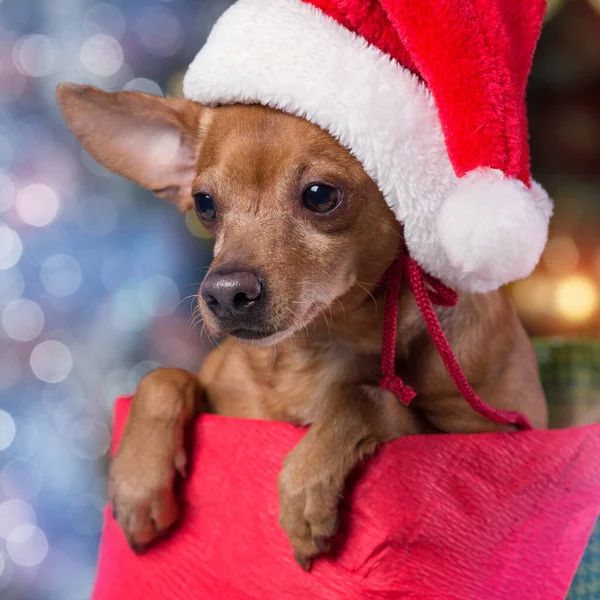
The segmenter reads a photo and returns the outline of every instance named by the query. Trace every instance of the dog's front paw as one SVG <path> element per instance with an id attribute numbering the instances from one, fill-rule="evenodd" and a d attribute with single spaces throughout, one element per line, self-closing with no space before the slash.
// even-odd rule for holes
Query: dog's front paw
<path id="1" fill-rule="evenodd" d="M 286 459 L 278 481 L 280 513 L 280 524 L 286 533 L 291 544 L 296 562 L 305 570 L 310 570 L 314 557 L 329 551 L 332 537 L 336 534 L 338 523 L 338 507 L 340 492 L 339 476 L 332 472 L 308 469 L 308 464 L 292 452 Z"/>
<path id="2" fill-rule="evenodd" d="M 167 532 L 177 519 L 179 510 L 174 491 L 175 478 L 178 470 L 184 477 L 186 458 L 183 448 L 171 448 L 155 439 L 145 438 L 124 439 L 118 453 L 111 466 L 109 481 L 109 498 L 112 505 L 114 515 L 134 552 L 141 552 L 156 538 Z"/>

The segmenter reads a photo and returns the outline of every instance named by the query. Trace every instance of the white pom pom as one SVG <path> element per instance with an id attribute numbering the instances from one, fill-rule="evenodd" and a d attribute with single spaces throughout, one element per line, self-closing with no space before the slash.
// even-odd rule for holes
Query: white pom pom
<path id="1" fill-rule="evenodd" d="M 481 168 L 472 171 L 460 179 L 456 190 L 442 205 L 437 218 L 437 232 L 440 243 L 451 265 L 460 272 L 461 288 L 474 291 L 485 291 L 528 276 L 537 265 L 547 241 L 548 225 L 552 210 L 552 205 L 543 189 L 536 183 L 530 191 L 520 180 L 506 178 L 500 170 Z"/>

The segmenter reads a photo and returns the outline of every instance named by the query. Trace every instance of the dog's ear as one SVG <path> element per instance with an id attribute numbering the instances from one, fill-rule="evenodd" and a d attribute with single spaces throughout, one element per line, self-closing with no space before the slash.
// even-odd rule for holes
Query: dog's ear
<path id="1" fill-rule="evenodd" d="M 196 103 L 186 100 L 174 98 L 163 98 L 137 92 L 108 93 L 93 87 L 62 83 L 57 90 L 57 99 L 67 124 L 86 150 L 101 164 L 112 171 L 126 177 L 151 190 L 159 196 L 178 204 L 181 210 L 191 209 L 191 187 L 196 174 L 198 154 L 202 136 L 201 127 L 202 112 L 207 109 Z"/>

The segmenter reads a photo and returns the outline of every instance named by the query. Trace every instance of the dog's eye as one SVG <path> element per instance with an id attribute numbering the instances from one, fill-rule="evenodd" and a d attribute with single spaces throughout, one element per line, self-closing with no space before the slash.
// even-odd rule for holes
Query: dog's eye
<path id="1" fill-rule="evenodd" d="M 303 200 L 305 207 L 314 212 L 319 213 L 327 213 L 334 209 L 339 204 L 340 198 L 339 190 L 331 186 L 323 184 L 315 184 L 306 189 L 304 193 Z"/>
<path id="2" fill-rule="evenodd" d="M 196 211 L 200 219 L 207 222 L 214 221 L 216 217 L 216 212 L 213 198 L 209 195 L 202 193 L 193 194 L 194 206 Z"/>

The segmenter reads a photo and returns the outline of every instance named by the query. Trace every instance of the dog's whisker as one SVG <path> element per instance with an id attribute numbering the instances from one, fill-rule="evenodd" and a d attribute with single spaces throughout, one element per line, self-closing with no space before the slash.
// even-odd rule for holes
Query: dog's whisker
<path id="1" fill-rule="evenodd" d="M 376 315 L 378 311 L 378 307 L 376 299 L 372 293 L 364 286 L 358 282 L 355 282 L 355 284 L 365 291 L 372 300 L 374 304 Z"/>
<path id="2" fill-rule="evenodd" d="M 334 299 L 337 301 L 341 308 L 344 316 L 344 327 L 346 330 L 348 325 L 347 322 L 347 314 L 345 308 L 343 304 L 339 298 Z"/>
<path id="3" fill-rule="evenodd" d="M 220 343 L 217 337 L 210 334 L 206 326 L 206 324 L 203 320 L 202 325 L 201 332 L 201 336 L 203 336 L 207 338 L 210 343 L 218 347 L 220 346 Z"/>
<path id="4" fill-rule="evenodd" d="M 198 325 L 202 323 L 203 325 L 203 319 L 198 317 L 196 314 L 193 319 L 189 325 L 189 330 L 196 333 Z"/>
<path id="5" fill-rule="evenodd" d="M 203 323 L 203 318 L 199 315 L 194 315 L 193 319 L 190 324 L 190 328 L 191 330 L 195 330 L 199 324 Z"/>
<path id="6" fill-rule="evenodd" d="M 190 315 L 192 316 L 201 315 L 201 312 L 199 306 L 197 302 L 193 300 L 190 305 Z"/>
<path id="7" fill-rule="evenodd" d="M 191 299 L 193 304 L 195 298 L 197 298 L 197 294 L 191 294 L 182 299 L 177 303 L 176 308 L 177 308 L 186 301 Z"/>
<path id="8" fill-rule="evenodd" d="M 299 315 L 288 306 L 285 306 L 286 310 L 291 313 L 293 318 L 297 323 L 300 323 L 304 320 Z M 304 330 L 306 326 L 303 326 L 298 329 L 298 332 L 302 335 L 304 343 L 305 347 L 306 345 L 306 339 Z M 293 335 L 292 337 L 292 341 L 294 345 L 297 349 L 296 342 Z"/>
<path id="9" fill-rule="evenodd" d="M 319 309 L 322 315 L 327 326 L 328 332 L 328 336 L 330 340 L 331 338 L 331 329 L 330 324 L 327 318 L 327 316 L 323 309 Z"/>
<path id="10" fill-rule="evenodd" d="M 193 272 L 203 269 L 209 270 L 210 269 L 210 265 L 206 265 L 202 266 L 203 265 L 195 267 L 191 270 L 195 271 Z"/>
<path id="11" fill-rule="evenodd" d="M 191 314 L 189 324 L 189 328 L 193 331 L 195 331 L 198 324 L 204 321 L 204 318 L 200 310 L 199 305 L 196 297 L 196 301 L 192 301 L 191 310 Z"/>

